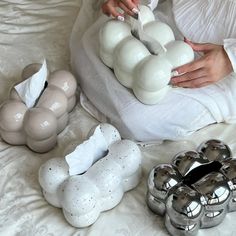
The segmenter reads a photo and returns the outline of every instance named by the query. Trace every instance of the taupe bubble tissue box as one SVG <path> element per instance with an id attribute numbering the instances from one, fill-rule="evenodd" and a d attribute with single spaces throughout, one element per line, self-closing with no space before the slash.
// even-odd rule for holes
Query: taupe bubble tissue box
<path id="1" fill-rule="evenodd" d="M 31 149 L 36 152 L 42 153 L 51 150 L 56 144 L 57 140 L 57 136 L 66 126 L 68 122 L 68 113 L 72 110 L 76 103 L 76 98 L 75 94 L 77 86 L 76 80 L 70 72 L 62 70 L 55 71 L 52 73 L 48 73 L 45 62 L 42 65 L 37 63 L 28 65 L 23 71 L 22 76 L 23 82 L 13 86 L 10 92 L 9 98 L 1 104 L 0 111 L 0 133 L 3 140 L 12 145 L 26 145 Z"/>

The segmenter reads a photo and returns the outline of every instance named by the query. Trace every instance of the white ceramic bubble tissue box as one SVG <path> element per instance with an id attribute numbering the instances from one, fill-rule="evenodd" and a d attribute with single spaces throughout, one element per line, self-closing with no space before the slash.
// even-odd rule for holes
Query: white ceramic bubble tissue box
<path id="1" fill-rule="evenodd" d="M 131 34 L 131 26 L 134 19 L 131 18 L 131 24 L 113 19 L 106 22 L 100 30 L 99 37 L 99 43 L 100 47 L 99 52 L 100 57 L 104 64 L 113 69 L 116 77 L 121 84 L 128 88 L 132 89 L 136 97 L 144 104 L 156 104 L 166 93 L 170 88 L 169 83 L 174 69 L 180 66 L 190 62 L 194 59 L 194 53 L 191 47 L 183 41 L 176 41 L 172 29 L 166 24 L 156 20 L 152 11 L 147 6 L 141 5 L 139 15 L 145 34 L 158 42 L 163 50 L 158 53 L 158 55 L 151 54 L 144 44 Z"/>
<path id="2" fill-rule="evenodd" d="M 104 123 L 97 126 L 93 134 L 89 139 L 78 145 L 72 153 L 72 158 L 70 153 L 62 157 L 53 158 L 44 163 L 39 170 L 39 182 L 42 188 L 45 199 L 53 206 L 61 208 L 66 219 L 73 227 L 86 227 L 94 223 L 98 218 L 101 212 L 109 210 L 119 204 L 125 192 L 134 188 L 138 185 L 141 177 L 141 152 L 136 144 L 129 140 L 121 140 L 120 135 L 116 128 L 109 124 Z"/>
<path id="3" fill-rule="evenodd" d="M 0 134 L 3 140 L 12 145 L 26 145 L 31 149 L 36 152 L 42 153 L 51 150 L 56 144 L 57 140 L 57 136 L 66 126 L 68 122 L 68 113 L 72 110 L 76 103 L 76 98 L 75 94 L 77 85 L 76 80 L 70 72 L 62 70 L 59 70 L 49 74 L 47 81 L 48 85 L 42 92 L 40 97 L 36 101 L 35 105 L 29 108 L 19 95 L 14 87 L 12 87 L 8 100 L 2 103 L 0 109 Z M 43 64 L 34 63 L 29 65 L 23 70 L 22 77 L 24 81 L 39 71 Z"/>

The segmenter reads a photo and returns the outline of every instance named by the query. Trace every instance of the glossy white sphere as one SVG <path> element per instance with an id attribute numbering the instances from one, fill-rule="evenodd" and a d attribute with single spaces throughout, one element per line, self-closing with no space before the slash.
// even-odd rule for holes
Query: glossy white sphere
<path id="1" fill-rule="evenodd" d="M 105 24 L 100 31 L 99 35 L 100 49 L 100 56 L 103 62 L 109 67 L 113 68 L 113 55 L 115 47 L 125 38 L 131 35 L 131 33 L 129 25 L 123 22 L 117 21 L 119 20 L 112 20 L 105 23 Z"/>
<path id="2" fill-rule="evenodd" d="M 183 65 L 190 62 L 194 59 L 194 53 L 192 48 L 186 43 L 182 41 L 172 41 L 174 42 L 170 42 L 166 47 L 167 51 L 166 54 L 166 58 L 171 64 L 173 68 L 175 68 Z"/>
<path id="3" fill-rule="evenodd" d="M 175 40 L 175 38 L 172 30 L 167 24 L 157 21 L 153 21 L 148 23 L 144 26 L 144 31 L 150 36 L 156 40 L 163 46 L 164 46 L 168 43 Z"/>
<path id="4" fill-rule="evenodd" d="M 171 76 L 171 72 L 172 66 L 169 62 L 164 56 L 155 56 L 151 55 L 141 62 L 135 69 L 134 75 L 135 77 L 135 84 L 141 88 L 147 91 L 154 92 L 161 89 L 166 86 L 167 86 L 170 80 Z"/>
<path id="5" fill-rule="evenodd" d="M 142 23 L 144 25 L 149 22 L 154 21 L 155 21 L 155 17 L 153 13 L 149 7 L 144 5 L 140 5 L 139 8 L 140 11 L 139 16 Z"/>
<path id="6" fill-rule="evenodd" d="M 120 82 L 122 84 L 127 87 L 131 88 L 133 83 L 133 71 L 136 65 L 149 55 L 150 55 L 150 53 L 146 47 L 138 40 L 131 36 L 130 36 L 121 42 L 115 50 L 114 55 L 114 72 L 117 78 Z"/>

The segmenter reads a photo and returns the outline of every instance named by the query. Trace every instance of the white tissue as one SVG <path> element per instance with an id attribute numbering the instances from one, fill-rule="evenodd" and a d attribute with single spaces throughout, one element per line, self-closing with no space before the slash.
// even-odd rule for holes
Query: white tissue
<path id="1" fill-rule="evenodd" d="M 46 60 L 44 60 L 42 66 L 38 72 L 34 74 L 30 77 L 17 85 L 14 87 L 18 94 L 25 103 L 28 108 L 32 108 L 35 104 L 36 101 L 39 97 L 43 90 L 45 86 L 45 83 L 47 79 L 48 72 L 47 67 Z"/>
<path id="2" fill-rule="evenodd" d="M 100 128 L 100 126 L 97 126 L 92 136 L 81 144 L 76 147 L 74 151 L 69 154 L 65 156 L 66 161 L 69 167 L 69 174 L 70 176 L 79 174 L 83 173 L 88 170 L 89 167 L 100 158 L 104 157 L 108 150 L 108 145 L 104 136 Z"/>
<path id="3" fill-rule="evenodd" d="M 158 3 L 159 2 L 163 2 L 160 0 L 148 0 L 146 4 L 149 8 L 150 6 L 150 8 L 152 11 L 157 7 Z"/>

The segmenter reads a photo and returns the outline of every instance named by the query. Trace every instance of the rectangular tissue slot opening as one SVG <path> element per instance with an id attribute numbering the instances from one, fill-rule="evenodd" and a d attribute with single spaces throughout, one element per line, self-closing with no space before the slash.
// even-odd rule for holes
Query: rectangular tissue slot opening
<path id="1" fill-rule="evenodd" d="M 217 161 L 214 161 L 209 163 L 201 165 L 192 170 L 185 176 L 184 176 L 183 180 L 183 184 L 187 185 L 187 186 L 191 187 L 191 185 L 195 183 L 203 177 L 212 172 L 218 172 L 222 166 L 222 164 L 221 163 Z"/>

